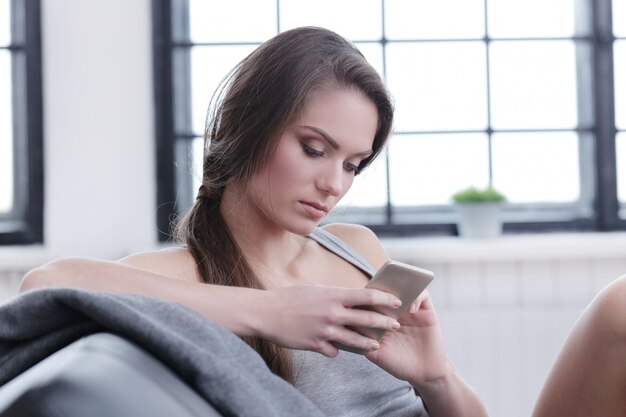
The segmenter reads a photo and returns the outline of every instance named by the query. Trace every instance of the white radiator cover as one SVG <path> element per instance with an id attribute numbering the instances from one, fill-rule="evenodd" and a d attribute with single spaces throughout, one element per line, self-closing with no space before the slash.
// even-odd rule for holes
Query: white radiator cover
<path id="1" fill-rule="evenodd" d="M 0 303 L 4 303 L 15 297 L 17 293 L 17 289 L 22 277 L 26 271 L 19 269 L 0 268 Z"/>

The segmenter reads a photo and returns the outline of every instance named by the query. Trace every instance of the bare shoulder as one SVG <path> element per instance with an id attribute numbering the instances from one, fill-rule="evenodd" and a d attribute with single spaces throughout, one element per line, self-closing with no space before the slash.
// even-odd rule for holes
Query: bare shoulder
<path id="1" fill-rule="evenodd" d="M 376 269 L 380 268 L 389 258 L 379 239 L 372 230 L 362 225 L 342 223 L 334 223 L 323 226 L 324 230 L 338 237 L 346 242 L 362 256 Z"/>
<path id="2" fill-rule="evenodd" d="M 179 279 L 191 281 L 200 281 L 197 273 L 196 262 L 192 255 L 187 249 L 180 247 L 173 247 L 160 250 L 133 254 L 117 261 L 118 263 L 166 276 Z"/>

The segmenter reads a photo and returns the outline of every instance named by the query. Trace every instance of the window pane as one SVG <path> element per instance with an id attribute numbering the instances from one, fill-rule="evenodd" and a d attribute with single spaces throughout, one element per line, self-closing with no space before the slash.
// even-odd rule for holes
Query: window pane
<path id="1" fill-rule="evenodd" d="M 191 53 L 191 84 L 192 121 L 193 133 L 200 135 L 204 132 L 205 119 L 207 112 L 208 105 L 215 90 L 219 84 L 235 65 L 248 55 L 251 51 L 255 49 L 255 46 L 202 46 L 192 48 Z"/>
<path id="2" fill-rule="evenodd" d="M 510 203 L 529 203 L 550 202 L 554 203 L 573 202 L 577 201 L 580 196 L 578 137 L 575 132 L 553 132 L 525 133 L 495 133 L 492 138 L 493 162 L 493 185 L 505 194 Z"/>
<path id="3" fill-rule="evenodd" d="M 626 130 L 626 41 L 620 40 L 622 41 L 616 41 L 614 47 L 614 63 L 615 97 L 616 124 L 619 130 Z"/>
<path id="4" fill-rule="evenodd" d="M 486 65 L 485 48 L 482 42 L 439 42 L 435 43 L 389 43 L 387 49 L 387 81 L 396 103 L 396 115 L 395 126 L 397 131 L 411 131 L 462 130 L 485 129 L 487 125 L 486 84 Z"/>
<path id="5" fill-rule="evenodd" d="M 574 35 L 574 0 L 488 0 L 488 29 L 490 37 L 568 37 Z"/>
<path id="6" fill-rule="evenodd" d="M 482 187 L 488 184 L 488 142 L 486 134 L 426 134 L 422 135 L 397 135 L 393 137 L 389 147 L 391 192 L 391 200 L 393 205 L 401 206 L 449 204 L 452 194 L 460 189 L 472 186 Z"/>
<path id="7" fill-rule="evenodd" d="M 10 0 L 0 0 L 0 46 L 6 46 L 10 44 L 11 39 L 11 35 L 10 30 L 11 30 L 10 17 Z"/>
<path id="8" fill-rule="evenodd" d="M 293 0 L 280 2 L 280 32 L 300 26 L 320 26 L 332 30 L 353 41 L 362 40 L 378 40 L 382 38 L 382 8 L 380 0 L 320 0 L 314 1 Z"/>
<path id="9" fill-rule="evenodd" d="M 513 129 L 574 128 L 577 124 L 577 110 L 575 46 L 573 41 L 550 41 L 506 42 L 492 42 L 490 51 L 491 61 L 491 85 L 492 125 L 497 129 Z"/>
<path id="10" fill-rule="evenodd" d="M 387 39 L 451 39 L 480 38 L 484 37 L 484 0 L 443 0 L 431 1 L 419 0 L 386 0 L 385 5 L 385 30 Z"/>
<path id="11" fill-rule="evenodd" d="M 382 45 L 379 43 L 357 43 L 356 45 L 357 47 L 365 57 L 369 64 L 373 66 L 383 78 L 384 75 L 383 66 L 383 54 Z"/>
<path id="12" fill-rule="evenodd" d="M 613 8 L 612 6 L 613 14 L 613 28 L 615 36 L 626 37 L 626 0 L 613 0 Z"/>
<path id="13" fill-rule="evenodd" d="M 621 132 L 617 134 L 616 143 L 616 153 L 617 173 L 617 177 L 618 199 L 622 204 L 626 204 L 626 132 Z"/>
<path id="14" fill-rule="evenodd" d="M 11 73 L 11 61 L 9 51 L 0 51 L 0 213 L 11 211 L 13 204 L 13 188 L 14 184 L 13 173 L 13 144 L 12 121 L 12 105 L 11 98 L 12 94 Z"/>
<path id="15" fill-rule="evenodd" d="M 262 42 L 276 34 L 276 0 L 231 0 L 227 1 L 217 0 L 189 0 L 190 37 L 192 42 Z"/>
<path id="16" fill-rule="evenodd" d="M 340 206 L 357 207 L 355 206 L 366 207 L 381 207 L 386 205 L 387 200 L 386 161 L 385 155 L 381 154 L 369 167 L 356 177 L 352 187 L 341 201 Z"/>

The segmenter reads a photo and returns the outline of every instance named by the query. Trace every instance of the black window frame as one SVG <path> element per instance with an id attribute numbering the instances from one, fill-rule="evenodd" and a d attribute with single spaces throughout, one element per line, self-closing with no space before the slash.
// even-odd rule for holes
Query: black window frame
<path id="1" fill-rule="evenodd" d="M 570 231 L 607 231 L 626 230 L 626 220 L 619 217 L 620 206 L 617 194 L 616 137 L 613 61 L 613 47 L 615 39 L 612 28 L 611 0 L 590 0 L 585 4 L 590 14 L 590 34 L 571 38 L 576 42 L 586 42 L 591 48 L 592 122 L 572 129 L 580 134 L 587 133 L 593 135 L 593 157 L 595 164 L 590 181 L 595 192 L 592 217 L 563 221 L 540 221 L 504 222 L 504 233 Z M 184 180 L 185 170 L 175 164 L 176 147 L 186 140 L 186 147 L 195 136 L 190 132 L 175 132 L 174 112 L 188 112 L 188 104 L 176 99 L 176 89 L 190 88 L 189 79 L 179 76 L 174 80 L 173 50 L 177 48 L 177 53 L 194 45 L 187 41 L 173 41 L 172 29 L 177 30 L 177 39 L 188 39 L 180 34 L 188 29 L 187 4 L 186 0 L 153 0 L 154 53 L 157 130 L 158 225 L 160 240 L 168 240 L 171 220 L 185 208 L 177 202 L 187 202 L 192 192 L 189 182 Z M 364 224 L 382 236 L 437 235 L 457 235 L 456 223 L 391 224 L 392 211 L 390 199 L 388 199 L 385 224 L 368 224 L 366 216 L 355 216 L 353 220 Z M 177 16 L 172 16 L 172 5 L 176 6 Z M 490 126 L 485 132 L 490 136 L 494 133 Z M 452 207 L 442 207 L 443 211 L 452 212 Z M 482 40 L 487 44 L 493 40 L 487 37 Z M 383 39 L 379 41 L 384 45 L 387 41 Z"/>
<path id="2" fill-rule="evenodd" d="M 44 238 L 43 228 L 44 188 L 42 77 L 41 72 L 41 9 L 39 0 L 11 0 L 11 44 L 0 49 L 10 51 L 11 55 L 13 93 L 12 97 L 13 117 L 14 203 L 12 212 L 0 214 L 0 245 L 27 244 L 42 243 Z"/>

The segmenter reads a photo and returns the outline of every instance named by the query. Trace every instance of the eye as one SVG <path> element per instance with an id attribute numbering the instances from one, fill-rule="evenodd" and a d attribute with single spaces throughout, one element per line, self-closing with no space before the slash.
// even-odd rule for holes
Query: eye
<path id="1" fill-rule="evenodd" d="M 348 162 L 347 162 L 345 163 L 344 164 L 344 168 L 346 171 L 354 173 L 354 175 L 357 175 L 359 172 L 360 171 L 358 166 Z"/>
<path id="2" fill-rule="evenodd" d="M 314 148 L 306 144 L 302 143 L 302 147 L 304 152 L 309 156 L 314 157 L 324 157 L 325 153 Z"/>

